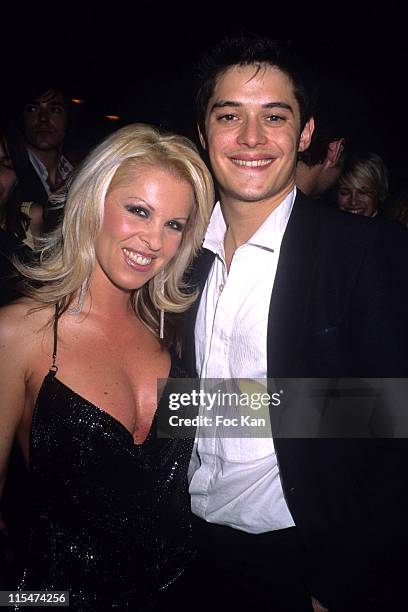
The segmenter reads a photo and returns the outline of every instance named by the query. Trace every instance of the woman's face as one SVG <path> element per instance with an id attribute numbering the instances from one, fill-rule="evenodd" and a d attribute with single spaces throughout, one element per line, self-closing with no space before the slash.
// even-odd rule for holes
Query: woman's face
<path id="1" fill-rule="evenodd" d="M 3 205 L 7 200 L 16 182 L 16 175 L 13 168 L 11 161 L 5 148 L 2 142 L 0 140 L 0 205 Z"/>
<path id="2" fill-rule="evenodd" d="M 362 184 L 352 187 L 341 183 L 337 190 L 337 205 L 340 210 L 367 217 L 371 217 L 378 208 L 379 203 L 375 193 L 368 185 Z"/>
<path id="3" fill-rule="evenodd" d="M 163 168 L 146 165 L 131 170 L 128 176 L 117 186 L 110 190 L 105 200 L 103 221 L 96 243 L 96 254 L 97 264 L 94 275 L 107 279 L 118 288 L 128 292 L 141 287 L 163 269 L 177 253 L 181 243 L 183 232 L 194 205 L 194 196 L 192 185 Z"/>

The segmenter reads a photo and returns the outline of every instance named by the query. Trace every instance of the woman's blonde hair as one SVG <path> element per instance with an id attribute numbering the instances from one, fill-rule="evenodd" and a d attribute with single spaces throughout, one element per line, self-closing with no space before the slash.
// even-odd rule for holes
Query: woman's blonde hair
<path id="1" fill-rule="evenodd" d="M 213 183 L 209 171 L 200 157 L 194 144 L 185 137 L 161 132 L 152 126 L 141 124 L 133 124 L 116 131 L 95 148 L 84 161 L 78 171 L 69 190 L 62 226 L 45 238 L 40 250 L 40 265 L 24 265 L 20 263 L 16 266 L 26 279 L 23 288 L 24 293 L 35 299 L 43 306 L 58 305 L 58 312 L 63 313 L 84 290 L 95 266 L 95 242 L 103 219 L 105 199 L 110 190 L 141 166 L 156 166 L 168 171 L 191 185 L 194 191 L 195 205 L 185 227 L 179 249 L 174 257 L 162 272 L 150 280 L 147 284 L 131 293 L 131 303 L 138 316 L 154 334 L 158 334 L 160 308 L 169 313 L 181 313 L 194 301 L 196 294 L 189 291 L 183 281 L 184 274 L 201 245 L 214 201 Z"/>
<path id="2" fill-rule="evenodd" d="M 374 153 L 370 153 L 363 155 L 355 155 L 350 158 L 342 174 L 339 179 L 338 188 L 345 187 L 359 189 L 363 186 L 369 189 L 373 195 L 380 203 L 384 202 L 388 194 L 388 173 L 387 168 L 380 156 Z"/>

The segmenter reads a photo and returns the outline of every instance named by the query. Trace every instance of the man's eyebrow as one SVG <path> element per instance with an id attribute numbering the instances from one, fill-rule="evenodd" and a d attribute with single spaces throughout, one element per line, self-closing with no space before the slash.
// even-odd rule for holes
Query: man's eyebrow
<path id="1" fill-rule="evenodd" d="M 275 102 L 271 102 L 264 105 L 262 105 L 262 107 L 268 109 L 279 108 L 290 111 L 293 115 L 294 113 L 292 106 L 287 103 L 279 101 Z"/>
<path id="2" fill-rule="evenodd" d="M 219 100 L 213 104 L 210 110 L 211 114 L 215 109 L 229 107 L 238 108 L 244 105 L 240 102 L 229 100 Z M 270 102 L 262 105 L 262 108 L 269 109 L 278 108 L 290 111 L 293 115 L 294 113 L 292 106 L 285 102 L 277 101 L 275 102 Z"/>
<path id="3" fill-rule="evenodd" d="M 51 100 L 53 99 L 47 100 L 35 99 L 33 100 L 25 103 L 25 106 L 37 106 L 41 104 L 45 104 L 49 105 L 58 106 L 65 108 L 65 104 L 59 100 L 55 101 Z"/>
<path id="4" fill-rule="evenodd" d="M 237 108 L 243 105 L 239 102 L 227 100 L 220 100 L 216 102 L 211 106 L 210 113 L 214 111 L 215 109 L 219 108 L 232 107 Z"/>

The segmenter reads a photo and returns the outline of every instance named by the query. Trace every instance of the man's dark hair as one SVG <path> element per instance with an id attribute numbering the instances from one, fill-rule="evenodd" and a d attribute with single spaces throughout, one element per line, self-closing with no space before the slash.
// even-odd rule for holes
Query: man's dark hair
<path id="1" fill-rule="evenodd" d="M 65 109 L 69 110 L 70 103 L 69 96 L 64 85 L 52 79 L 44 78 L 35 79 L 32 77 L 20 91 L 20 100 L 21 108 L 23 109 L 25 105 L 30 103 L 39 98 L 47 96 L 47 99 L 51 99 L 59 93 L 61 93 L 63 98 Z"/>
<path id="2" fill-rule="evenodd" d="M 330 123 L 326 123 L 322 120 L 320 121 L 318 117 L 315 123 L 315 129 L 313 133 L 311 142 L 309 146 L 305 151 L 299 152 L 298 156 L 299 160 L 309 166 L 314 166 L 318 164 L 322 164 L 325 160 L 328 152 L 330 143 L 344 138 L 347 144 L 346 133 L 339 129 L 335 129 L 336 126 Z M 345 153 L 343 152 L 341 160 L 344 157 Z"/>
<path id="3" fill-rule="evenodd" d="M 200 59 L 198 67 L 198 76 L 200 83 L 196 98 L 196 109 L 199 128 L 204 132 L 206 113 L 209 101 L 213 94 L 218 78 L 232 66 L 240 66 L 268 64 L 277 68 L 287 75 L 293 84 L 294 94 L 299 105 L 302 129 L 311 116 L 311 101 L 305 81 L 307 80 L 305 70 L 301 65 L 299 59 L 290 46 L 254 33 L 249 33 L 236 36 L 227 36 L 220 42 L 203 53 Z"/>
<path id="4" fill-rule="evenodd" d="M 350 141 L 352 140 L 353 132 L 350 119 L 351 109 L 350 102 L 346 94 L 347 88 L 338 79 L 332 82 L 321 76 L 316 82 L 313 114 L 315 122 L 315 126 L 310 145 L 306 150 L 299 153 L 299 160 L 309 166 L 313 166 L 324 162 L 329 148 L 330 143 L 337 140 L 344 139 L 347 150 L 350 146 Z M 345 154 L 345 148 L 342 156 L 342 158 Z"/>
<path id="5" fill-rule="evenodd" d="M 35 74 L 26 82 L 20 86 L 16 94 L 16 100 L 15 109 L 13 116 L 22 130 L 23 128 L 23 113 L 27 105 L 31 104 L 37 99 L 45 97 L 47 101 L 51 101 L 57 94 L 61 94 L 63 99 L 63 105 L 66 113 L 67 131 L 72 120 L 72 108 L 70 95 L 65 86 L 54 80 L 46 78 L 36 78 Z"/>

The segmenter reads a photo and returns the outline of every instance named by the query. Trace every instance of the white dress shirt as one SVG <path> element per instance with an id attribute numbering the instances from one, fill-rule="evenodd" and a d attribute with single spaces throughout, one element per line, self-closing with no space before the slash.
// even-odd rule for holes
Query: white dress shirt
<path id="1" fill-rule="evenodd" d="M 224 244 L 226 226 L 219 202 L 214 209 L 203 246 L 215 253 L 215 259 L 206 282 L 199 306 L 195 328 L 197 369 L 201 379 L 215 378 L 230 379 L 246 378 L 267 381 L 267 329 L 270 300 L 276 273 L 282 239 L 289 219 L 296 193 L 295 188 L 269 216 L 250 239 L 236 250 L 228 273 L 225 261 Z M 259 533 L 293 526 L 294 522 L 284 498 L 272 436 L 263 438 L 224 437 L 222 428 L 215 428 L 213 437 L 202 437 L 198 429 L 189 470 L 190 489 L 193 513 L 209 522 L 226 525 L 252 533 Z"/>

